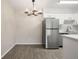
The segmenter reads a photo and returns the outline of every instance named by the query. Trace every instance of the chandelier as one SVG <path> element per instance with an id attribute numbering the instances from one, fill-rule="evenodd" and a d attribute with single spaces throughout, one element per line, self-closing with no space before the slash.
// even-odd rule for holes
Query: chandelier
<path id="1" fill-rule="evenodd" d="M 33 15 L 36 16 L 43 14 L 43 10 L 38 11 L 35 7 L 34 4 L 35 0 L 32 0 L 33 6 L 33 10 L 31 10 L 31 11 L 26 8 L 25 12 L 23 12 L 29 16 Z"/>

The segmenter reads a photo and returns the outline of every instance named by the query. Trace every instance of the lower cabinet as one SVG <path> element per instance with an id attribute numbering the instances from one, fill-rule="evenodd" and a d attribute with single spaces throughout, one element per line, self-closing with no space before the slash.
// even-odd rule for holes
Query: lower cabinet
<path id="1" fill-rule="evenodd" d="M 65 37 L 63 37 L 63 55 L 64 55 L 63 59 L 78 59 L 78 40 L 76 39 Z"/>

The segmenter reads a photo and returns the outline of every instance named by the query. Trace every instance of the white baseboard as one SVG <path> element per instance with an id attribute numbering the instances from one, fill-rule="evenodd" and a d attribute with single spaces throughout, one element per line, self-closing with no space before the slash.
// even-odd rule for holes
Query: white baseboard
<path id="1" fill-rule="evenodd" d="M 12 48 L 16 45 L 14 45 L 6 51 L 1 57 L 2 59 Z"/>
<path id="2" fill-rule="evenodd" d="M 43 43 L 41 43 L 16 43 L 16 45 L 39 45 Z"/>

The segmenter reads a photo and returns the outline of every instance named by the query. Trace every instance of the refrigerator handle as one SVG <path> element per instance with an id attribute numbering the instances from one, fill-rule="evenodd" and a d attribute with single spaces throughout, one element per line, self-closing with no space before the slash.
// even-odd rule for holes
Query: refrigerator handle
<path id="1" fill-rule="evenodd" d="M 46 48 L 48 48 L 48 43 L 49 35 L 47 35 L 46 38 Z"/>
<path id="2" fill-rule="evenodd" d="M 46 47 L 47 49 L 47 44 L 48 46 L 47 41 L 48 36 L 46 36 L 46 43 L 45 41 L 46 45 L 45 44 Z"/>

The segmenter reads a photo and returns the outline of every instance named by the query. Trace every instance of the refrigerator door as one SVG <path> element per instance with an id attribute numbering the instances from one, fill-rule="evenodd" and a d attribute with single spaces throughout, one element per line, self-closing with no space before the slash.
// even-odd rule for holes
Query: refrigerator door
<path id="1" fill-rule="evenodd" d="M 46 28 L 59 28 L 59 20 L 54 18 L 50 18 L 46 19 Z"/>
<path id="2" fill-rule="evenodd" d="M 46 30 L 46 48 L 58 48 L 58 37 L 59 33 L 58 32 L 60 31 L 56 30 Z"/>

